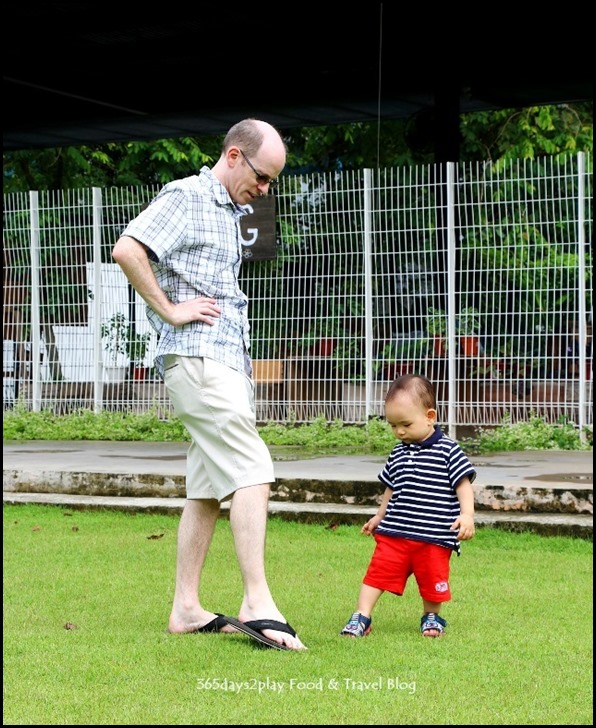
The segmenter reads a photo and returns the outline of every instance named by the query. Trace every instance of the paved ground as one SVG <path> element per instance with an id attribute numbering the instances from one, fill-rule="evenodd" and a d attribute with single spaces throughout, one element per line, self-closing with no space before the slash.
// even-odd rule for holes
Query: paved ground
<path id="1" fill-rule="evenodd" d="M 3 502 L 16 503 L 28 502 L 61 504 L 71 507 L 112 507 L 124 509 L 177 511 L 183 506 L 186 443 L 36 441 L 3 443 Z M 525 451 L 472 458 L 478 474 L 475 484 L 478 523 L 519 529 L 528 528 L 548 533 L 565 533 L 592 537 L 593 474 L 592 451 Z M 375 510 L 379 489 L 378 474 L 386 458 L 373 456 L 343 456 L 305 457 L 301 452 L 272 448 L 277 480 L 269 510 L 282 517 L 305 521 L 360 522 Z"/>

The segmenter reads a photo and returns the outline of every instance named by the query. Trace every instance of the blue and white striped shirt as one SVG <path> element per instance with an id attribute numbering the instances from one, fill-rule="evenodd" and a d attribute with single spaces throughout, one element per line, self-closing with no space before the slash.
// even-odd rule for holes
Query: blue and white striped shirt
<path id="1" fill-rule="evenodd" d="M 456 493 L 456 485 L 466 476 L 473 482 L 476 476 L 476 471 L 458 443 L 443 434 L 439 427 L 435 427 L 435 432 L 423 442 L 409 444 L 397 443 L 378 477 L 382 483 L 393 490 L 384 518 L 376 530 L 380 534 L 424 541 L 446 547 L 460 553 L 460 543 L 450 527 L 460 514 L 460 508 Z"/>
<path id="2" fill-rule="evenodd" d="M 214 298 L 222 311 L 212 326 L 198 320 L 176 328 L 166 323 L 148 306 L 147 313 L 149 321 L 160 336 L 154 364 L 159 374 L 163 376 L 163 357 L 167 354 L 210 358 L 241 372 L 246 371 L 247 352 L 249 348 L 249 326 L 247 314 L 247 297 L 239 288 L 238 275 L 242 259 L 242 242 L 239 220 L 247 212 L 245 208 L 234 203 L 224 186 L 220 183 L 209 168 L 205 166 L 195 175 L 166 184 L 146 208 L 126 226 L 123 234 L 134 238 L 149 248 L 151 264 L 159 284 L 171 301 L 177 303 L 201 296 Z"/>

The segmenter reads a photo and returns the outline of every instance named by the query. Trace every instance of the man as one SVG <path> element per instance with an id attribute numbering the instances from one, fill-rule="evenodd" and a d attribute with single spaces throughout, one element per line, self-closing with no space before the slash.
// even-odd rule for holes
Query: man
<path id="1" fill-rule="evenodd" d="M 247 299 L 237 283 L 242 254 L 239 220 L 246 204 L 267 193 L 286 163 L 286 147 L 278 131 L 265 121 L 246 119 L 231 127 L 224 140 L 221 155 L 213 168 L 203 167 L 198 174 L 167 184 L 144 211 L 128 224 L 113 250 L 113 257 L 148 307 L 148 318 L 159 334 L 155 368 L 162 376 L 176 412 L 192 436 L 187 458 L 186 501 L 179 525 L 175 592 L 168 630 L 173 633 L 242 631 L 260 642 L 276 649 L 297 650 L 307 649 L 279 611 L 270 592 L 265 573 L 264 556 L 269 489 L 275 477 L 270 453 L 257 431 L 248 332 Z M 206 610 L 200 602 L 200 578 L 220 510 L 220 502 L 231 497 L 230 522 L 245 594 L 236 619 Z"/>

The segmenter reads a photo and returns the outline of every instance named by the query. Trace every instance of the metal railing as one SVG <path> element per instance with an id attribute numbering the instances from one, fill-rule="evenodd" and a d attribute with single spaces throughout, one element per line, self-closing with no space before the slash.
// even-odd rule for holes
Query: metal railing
<path id="1" fill-rule="evenodd" d="M 277 249 L 276 259 L 248 261 L 242 265 L 241 284 L 249 298 L 253 358 L 256 362 L 258 420 L 307 422 L 319 417 L 359 423 L 383 414 L 384 392 L 397 374 L 414 370 L 428 375 L 437 386 L 439 421 L 453 433 L 458 426 L 487 426 L 539 416 L 551 422 L 568 421 L 580 428 L 592 425 L 592 161 L 581 154 L 574 157 L 519 161 L 499 168 L 489 164 L 453 164 L 282 177 L 276 197 Z M 144 305 L 111 259 L 111 248 L 124 226 L 159 189 L 143 187 L 4 194 L 4 405 L 65 412 L 84 407 L 171 413 L 167 393 L 150 368 L 157 340 L 146 319 Z"/>

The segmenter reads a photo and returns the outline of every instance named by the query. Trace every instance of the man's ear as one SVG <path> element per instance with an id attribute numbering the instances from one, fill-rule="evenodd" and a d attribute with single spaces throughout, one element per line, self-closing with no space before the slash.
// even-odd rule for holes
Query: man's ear
<path id="1" fill-rule="evenodd" d="M 232 146 L 226 151 L 226 157 L 228 161 L 232 167 L 237 163 L 240 156 L 240 151 L 238 147 Z"/>

